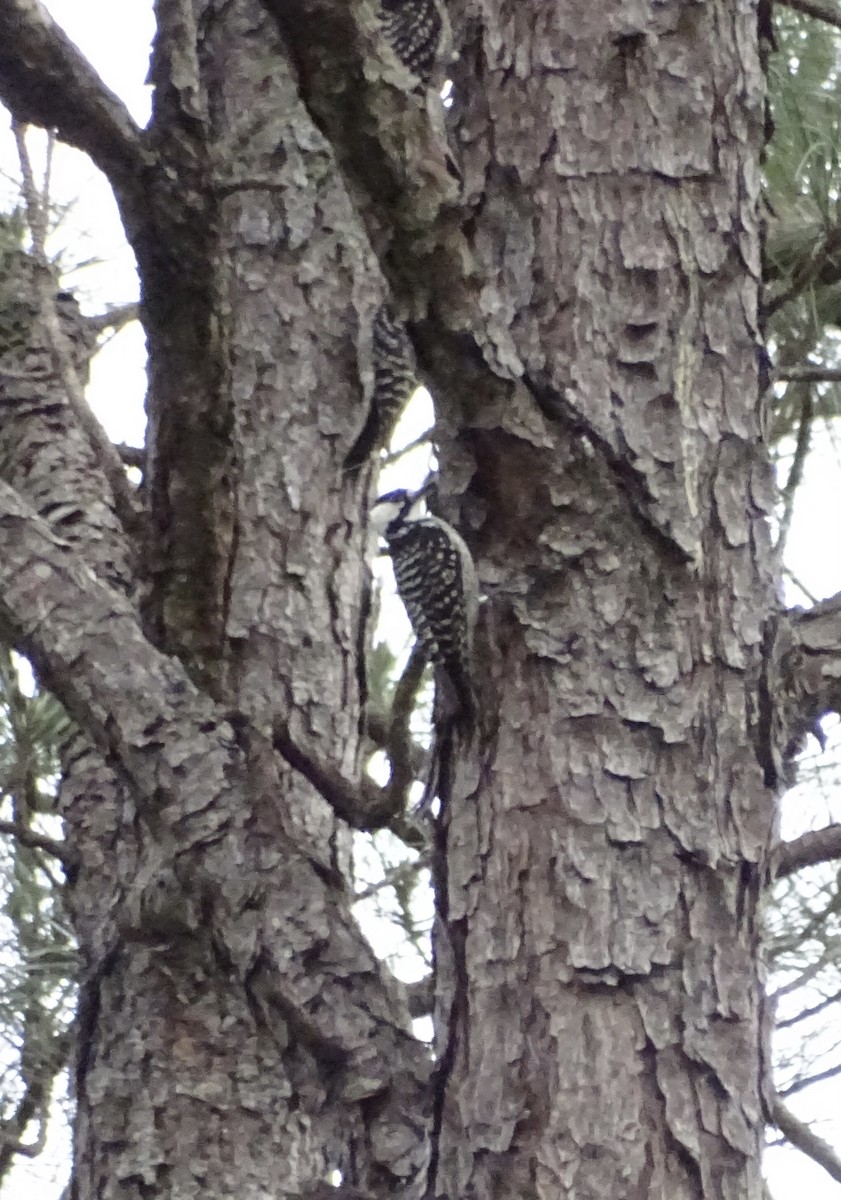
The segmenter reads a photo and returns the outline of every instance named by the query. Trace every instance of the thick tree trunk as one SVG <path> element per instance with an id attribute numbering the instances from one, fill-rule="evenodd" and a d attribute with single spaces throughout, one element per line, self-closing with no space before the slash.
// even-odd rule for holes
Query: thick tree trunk
<path id="1" fill-rule="evenodd" d="M 148 521 L 135 570 L 109 485 L 93 469 L 74 494 L 80 507 L 73 542 L 94 574 L 67 561 L 56 497 L 76 482 L 72 440 L 57 471 L 54 444 L 38 428 L 40 409 L 8 424 L 4 478 L 19 494 L 4 493 L 5 566 L 14 576 L 0 613 L 11 634 L 100 749 L 80 742 L 68 749 L 61 798 L 69 843 L 81 862 L 69 893 L 83 963 L 72 1194 L 76 1200 L 143 1194 L 299 1195 L 337 1169 L 388 1190 L 424 1177 L 423 1095 L 428 1055 L 409 1036 L 406 1006 L 363 940 L 350 913 L 349 836 L 323 799 L 274 752 L 266 739 L 275 718 L 354 777 L 364 688 L 368 571 L 363 513 L 367 473 L 358 484 L 342 478 L 341 461 L 364 415 L 357 357 L 359 333 L 382 298 L 383 283 L 326 141 L 299 98 L 296 74 L 275 22 L 260 4 L 218 5 L 161 0 L 153 74 L 157 87 L 153 125 L 135 144 L 114 98 L 94 94 L 74 52 L 29 9 L 20 11 L 14 34 L 51 47 L 37 61 L 56 66 L 58 95 L 74 72 L 90 124 L 71 140 L 94 139 L 98 120 L 124 141 L 115 183 L 142 278 L 142 314 L 149 341 L 149 427 L 143 496 Z M 5 75 L 21 85 L 25 115 L 52 98 L 43 78 L 32 91 L 26 53 Z M 396 1116 L 382 1100 L 363 1114 L 364 1103 L 387 1090 L 404 1095 Z M 35 591 L 50 620 L 31 626 Z M 36 471 L 14 447 L 37 446 Z M 43 399 L 43 376 L 25 385 Z"/>
<path id="2" fill-rule="evenodd" d="M 449 808 L 446 842 L 446 929 L 439 932 L 439 1051 L 447 1067 L 439 1082 L 437 1196 L 739 1198 L 760 1196 L 761 1042 L 757 907 L 774 817 L 758 706 L 763 626 L 774 605 L 767 519 L 772 496 L 759 412 L 757 160 L 762 136 L 762 85 L 753 12 L 733 5 L 582 6 L 547 2 L 484 4 L 481 30 L 470 24 L 466 8 L 453 17 L 472 36 L 455 78 L 464 173 L 476 213 L 473 243 L 489 295 L 486 337 L 518 358 L 523 377 L 509 404 L 489 409 L 474 395 L 458 440 L 478 462 L 462 512 L 483 512 L 477 564 L 489 591 L 483 660 L 490 703 L 478 770 L 465 767 Z"/>
<path id="3" fill-rule="evenodd" d="M 374 1197 L 758 1198 L 762 1060 L 757 907 L 774 820 L 772 727 L 762 669 L 764 625 L 775 607 L 766 519 L 771 497 L 760 419 L 758 162 L 763 112 L 754 12 L 734 4 L 587 5 L 561 0 L 451 2 L 457 62 L 450 138 L 464 181 L 458 198 L 434 95 L 423 99 L 379 47 L 370 3 L 158 0 L 154 123 L 143 135 L 26 0 L 10 0 L 21 54 L 5 49 L 6 16 L 0 13 L 0 84 L 18 114 L 58 128 L 110 172 L 139 264 L 150 358 L 149 431 L 142 539 L 95 462 L 73 542 L 64 541 L 50 501 L 67 477 L 42 446 L 36 480 L 10 452 L 0 488 L 0 621 L 76 719 L 87 740 L 67 766 L 62 795 L 69 839 L 81 862 L 70 893 L 83 960 L 73 1198 L 311 1195 L 333 1170 Z M 480 623 L 482 726 L 450 779 L 437 838 L 436 1071 L 409 1032 L 404 1002 L 351 919 L 346 826 L 296 771 L 304 744 L 352 780 L 365 695 L 367 479 L 342 476 L 341 462 L 364 418 L 358 359 L 373 312 L 386 292 L 405 313 L 439 406 L 443 488 L 474 551 L 487 600 Z M 277 755 L 268 734 L 280 720 L 290 751 Z"/>
<path id="4" fill-rule="evenodd" d="M 325 143 L 297 96 L 296 80 L 273 21 L 257 2 L 225 6 L 161 3 L 153 75 L 157 88 L 151 139 L 179 188 L 170 259 L 162 258 L 156 230 L 134 238 L 144 283 L 145 324 L 149 337 L 149 589 L 143 601 L 147 628 L 159 645 L 179 653 L 196 681 L 241 713 L 251 730 L 238 757 L 242 788 L 225 796 L 213 822 L 220 874 L 212 887 L 195 888 L 195 868 L 177 841 L 175 870 L 158 838 L 136 822 L 133 805 L 107 806 L 85 780 L 85 822 L 69 820 L 87 864 L 96 865 L 103 834 L 140 867 L 139 917 L 122 890 L 78 884 L 80 930 L 88 964 L 77 1087 L 75 1197 L 81 1200 L 131 1194 L 293 1195 L 351 1161 L 363 1131 L 347 1095 L 367 1084 L 346 1083 L 348 1032 L 316 972 L 305 984 L 306 999 L 322 1011 L 312 1028 L 265 983 L 266 959 L 275 952 L 281 972 L 294 972 L 284 954 L 315 958 L 325 950 L 339 979 L 342 960 L 360 953 L 373 980 L 373 962 L 352 927 L 346 878 L 347 841 L 324 801 L 268 754 L 264 740 L 273 716 L 292 714 L 291 730 L 319 742 L 353 775 L 362 695 L 358 656 L 365 636 L 360 598 L 367 588 L 359 496 L 339 486 L 342 451 L 361 412 L 356 346 L 359 317 L 376 299 L 375 266 Z M 222 946 L 206 921 L 208 907 L 225 912 L 231 940 Z M 156 185 L 166 193 L 172 178 L 160 176 Z"/>

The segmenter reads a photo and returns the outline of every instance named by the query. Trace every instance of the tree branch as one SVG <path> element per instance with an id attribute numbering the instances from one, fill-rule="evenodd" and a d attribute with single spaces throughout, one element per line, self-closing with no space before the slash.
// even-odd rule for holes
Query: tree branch
<path id="1" fill-rule="evenodd" d="M 431 1015 L 434 1009 L 434 976 L 430 974 L 418 981 L 407 985 L 409 1008 L 412 1018 L 417 1019 Z"/>
<path id="2" fill-rule="evenodd" d="M 139 319 L 139 304 L 135 302 L 130 302 L 125 304 L 116 306 L 104 312 L 85 319 L 86 325 L 93 333 L 97 334 L 108 331 L 117 332 L 134 320 Z"/>
<path id="3" fill-rule="evenodd" d="M 820 242 L 813 247 L 796 270 L 788 283 L 779 291 L 767 298 L 763 305 L 764 317 L 769 318 L 798 296 L 811 284 L 818 283 L 827 286 L 837 281 L 841 268 L 838 260 L 841 253 L 841 225 L 827 226 Z"/>
<path id="4" fill-rule="evenodd" d="M 773 377 L 774 381 L 787 382 L 818 383 L 836 383 L 841 382 L 841 368 L 832 368 L 808 363 L 805 365 L 782 368 L 774 372 Z"/>
<path id="5" fill-rule="evenodd" d="M 23 1017 L 22 1043 L 19 1056 L 19 1074 L 24 1085 L 24 1091 L 14 1111 L 0 1126 L 0 1181 L 4 1180 L 16 1156 L 34 1158 L 42 1152 L 45 1145 L 48 1117 L 55 1078 L 66 1064 L 70 1054 L 71 1038 L 65 1033 L 51 1039 L 48 1034 L 49 1016 L 42 1005 L 33 999 Z M 33 1121 L 38 1121 L 38 1131 L 34 1141 L 26 1142 L 21 1141 Z"/>
<path id="6" fill-rule="evenodd" d="M 118 760 L 139 788 L 139 799 L 158 808 L 172 796 L 178 774 L 165 769 L 165 749 L 156 754 L 157 766 L 153 772 L 143 767 L 140 746 L 146 739 L 131 733 L 127 704 L 133 707 L 140 726 L 159 723 L 162 713 L 180 738 L 197 734 L 211 756 L 205 763 L 205 788 L 215 780 L 211 796 L 223 788 L 222 762 L 229 756 L 221 742 L 214 753 L 207 742 L 210 728 L 216 730 L 222 721 L 189 682 L 179 664 L 156 651 L 142 635 L 136 613 L 127 600 L 94 577 L 66 540 L 60 539 L 5 482 L 0 482 L 0 620 L 7 640 L 33 661 L 39 676 L 81 726 L 94 737 L 102 749 Z M 132 672 L 114 671 L 114 663 L 132 662 Z M 201 738 L 199 726 L 209 720 L 208 734 Z"/>
<path id="7" fill-rule="evenodd" d="M 380 788 L 366 775 L 362 776 L 358 785 L 351 784 L 332 764 L 322 761 L 301 746 L 300 742 L 292 737 L 284 721 L 277 719 L 272 727 L 272 742 L 276 751 L 315 788 L 338 816 L 353 828 L 368 832 L 387 827 L 413 849 L 426 850 L 427 840 L 422 831 L 395 805 L 403 798 L 393 795 L 390 787 Z"/>
<path id="8" fill-rule="evenodd" d="M 807 832 L 794 840 L 779 844 L 776 853 L 776 877 L 786 877 L 806 867 L 825 862 L 841 859 L 841 824 L 835 823 L 821 829 Z"/>
<path id="9" fill-rule="evenodd" d="M 819 1072 L 797 1079 L 783 1089 L 778 1092 L 779 1097 L 784 1098 L 802 1091 L 816 1083 L 835 1078 L 841 1075 L 841 1063 Z"/>
<path id="10" fill-rule="evenodd" d="M 391 776 L 387 790 L 397 811 L 405 811 L 409 798 L 411 786 L 416 777 L 413 770 L 414 748 L 410 727 L 411 716 L 415 708 L 418 692 L 427 663 L 427 656 L 420 643 L 416 642 L 402 675 L 395 689 L 388 726 L 388 739 L 386 748 L 391 766 Z"/>
<path id="11" fill-rule="evenodd" d="M 815 653 L 836 652 L 841 656 L 841 591 L 832 596 L 822 600 L 811 608 L 804 611 L 794 610 L 792 614 L 801 645 Z"/>
<path id="12" fill-rule="evenodd" d="M 801 1010 L 792 1017 L 775 1021 L 774 1026 L 775 1031 L 793 1027 L 803 1021 L 818 1015 L 841 1001 L 841 990 L 822 1000 L 818 1003 Z"/>
<path id="13" fill-rule="evenodd" d="M 789 765 L 801 748 L 805 737 L 810 733 L 822 740 L 819 719 L 829 711 L 841 712 L 841 592 L 805 610 L 793 608 L 767 626 L 764 650 L 764 676 L 760 692 L 760 703 L 763 749 L 766 760 L 766 779 L 772 784 L 776 777 L 786 779 L 790 773 Z"/>
<path id="14" fill-rule="evenodd" d="M 40 0 L 3 0 L 0 10 L 0 97 L 18 121 L 34 123 L 48 129 L 55 129 L 62 140 L 87 153 L 115 186 L 138 185 L 146 160 L 140 131 L 120 99 L 110 91 L 75 45 L 52 19 Z"/>
<path id="15" fill-rule="evenodd" d="M 126 443 L 119 443 L 114 446 L 124 466 L 135 468 L 141 471 L 145 471 L 147 457 L 145 448 L 132 446 Z"/>
<path id="16" fill-rule="evenodd" d="M 117 452 L 86 400 L 74 359 L 71 344 L 58 318 L 54 284 L 45 245 L 49 196 L 38 192 L 33 173 L 23 128 L 15 118 L 13 126 L 23 181 L 23 192 L 33 243 L 33 291 L 39 302 L 41 321 L 48 335 L 56 370 L 77 425 L 86 438 L 109 485 L 113 507 L 128 534 L 136 533 L 138 519 L 134 495 Z"/>
<path id="17" fill-rule="evenodd" d="M 60 861 L 67 867 L 74 867 L 78 865 L 77 857 L 66 843 L 35 831 L 28 827 L 13 821 L 0 820 L 0 833 L 14 837 L 20 844 L 30 848 L 43 850 Z"/>
<path id="18" fill-rule="evenodd" d="M 3 1148 L 10 1156 L 14 1155 L 29 1158 L 35 1158 L 41 1154 L 46 1143 L 46 1122 L 42 1117 L 39 1121 L 39 1130 L 36 1142 L 29 1144 L 24 1144 L 16 1141 L 10 1140 L 4 1130 L 0 1128 L 0 1140 L 3 1144 Z"/>
<path id="19" fill-rule="evenodd" d="M 376 882 L 361 888 L 354 894 L 354 902 L 358 903 L 380 895 L 385 890 L 402 886 L 407 880 L 414 883 L 420 871 L 429 867 L 429 860 L 421 857 L 415 860 L 404 860 L 384 872 L 382 879 Z"/>
<path id="20" fill-rule="evenodd" d="M 35 1085 L 25 1093 L 8 1125 L 23 1129 L 29 1126 L 35 1119 L 38 1123 L 38 1132 L 34 1142 L 23 1143 L 5 1127 L 0 1127 L 0 1177 L 4 1174 L 15 1156 L 35 1159 L 43 1152 L 46 1142 L 47 1116 L 40 1081 L 36 1081 Z M 31 1099 L 34 1094 L 36 1099 Z"/>
<path id="21" fill-rule="evenodd" d="M 388 754 L 391 723 L 391 714 L 366 709 L 365 724 L 365 734 L 374 747 Z M 403 752 L 408 754 L 413 779 L 420 779 L 424 773 L 428 760 L 428 751 L 413 739 L 404 743 Z"/>
<path id="22" fill-rule="evenodd" d="M 779 1095 L 775 1093 L 769 1101 L 769 1112 L 770 1118 L 787 1140 L 794 1146 L 825 1169 L 832 1178 L 841 1183 L 841 1161 L 828 1144 L 811 1130 L 809 1126 L 795 1117 L 783 1102 Z"/>
<path id="23" fill-rule="evenodd" d="M 784 6 L 808 16 L 841 29 L 841 12 L 833 5 L 825 3 L 820 0 L 781 0 Z"/>

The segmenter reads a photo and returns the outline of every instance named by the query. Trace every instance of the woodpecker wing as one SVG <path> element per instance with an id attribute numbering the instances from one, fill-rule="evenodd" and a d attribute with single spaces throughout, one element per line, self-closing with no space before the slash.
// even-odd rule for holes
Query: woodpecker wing
<path id="1" fill-rule="evenodd" d="M 386 303 L 377 309 L 372 326 L 372 355 L 374 371 L 374 396 L 385 425 L 390 425 L 389 434 L 406 404 L 418 386 L 417 364 L 413 346 L 404 323 L 396 319 Z"/>
<path id="2" fill-rule="evenodd" d="M 417 364 L 412 344 L 404 324 L 395 318 L 388 305 L 384 303 L 377 309 L 372 324 L 372 353 L 374 384 L 370 408 L 365 424 L 344 461 L 347 469 L 358 468 L 373 454 L 388 444 L 405 406 L 418 386 Z"/>
<path id="3" fill-rule="evenodd" d="M 424 85 L 429 85 L 435 66 L 443 33 L 443 21 L 434 0 L 381 0 L 380 18 L 385 36 L 396 56 L 405 67 L 419 78 Z"/>
<path id="4" fill-rule="evenodd" d="M 463 658 L 469 637 L 465 611 L 461 556 L 444 526 L 431 517 L 407 523 L 387 535 L 398 592 L 405 606 L 416 637 L 432 661 L 443 666 Z"/>

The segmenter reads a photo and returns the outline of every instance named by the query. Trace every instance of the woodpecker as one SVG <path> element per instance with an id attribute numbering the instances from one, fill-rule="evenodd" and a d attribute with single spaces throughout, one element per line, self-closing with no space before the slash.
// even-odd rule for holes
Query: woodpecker
<path id="1" fill-rule="evenodd" d="M 429 87 L 439 55 L 443 32 L 443 20 L 435 0 L 380 0 L 380 21 L 385 36 L 397 58 L 411 73 L 418 77 L 424 87 Z"/>
<path id="2" fill-rule="evenodd" d="M 372 352 L 374 383 L 370 410 L 363 428 L 345 459 L 345 467 L 352 470 L 360 467 L 370 455 L 387 445 L 406 404 L 419 385 L 417 366 L 413 347 L 405 325 L 395 317 L 389 305 L 385 302 L 377 310 L 372 321 Z"/>
<path id="3" fill-rule="evenodd" d="M 372 511 L 372 525 L 385 540 L 392 560 L 398 593 L 405 607 L 418 642 L 428 658 L 436 667 L 436 690 L 442 673 L 453 695 L 449 705 L 457 722 L 471 723 L 475 717 L 476 707 L 471 668 L 473 636 L 479 600 L 478 583 L 474 565 L 467 546 L 452 526 L 427 512 L 423 489 L 417 493 L 398 490 L 379 497 Z"/>

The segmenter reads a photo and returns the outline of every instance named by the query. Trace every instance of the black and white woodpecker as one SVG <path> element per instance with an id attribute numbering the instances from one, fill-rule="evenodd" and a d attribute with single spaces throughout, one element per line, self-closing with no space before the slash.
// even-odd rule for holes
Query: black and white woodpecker
<path id="1" fill-rule="evenodd" d="M 405 607 L 418 643 L 436 669 L 436 703 L 442 700 L 439 689 L 442 678 L 450 695 L 443 700 L 445 715 L 460 724 L 472 724 L 476 714 L 476 702 L 472 676 L 473 637 L 479 600 L 478 580 L 470 553 L 462 538 L 451 525 L 427 512 L 424 491 L 413 493 L 401 490 L 386 493 L 376 501 L 371 514 L 371 523 L 386 542 L 393 566 L 398 593 Z"/>
<path id="2" fill-rule="evenodd" d="M 427 87 L 431 82 L 441 51 L 444 34 L 444 22 L 437 3 L 433 0 L 380 0 L 380 21 L 385 37 L 399 61 Z"/>
<path id="3" fill-rule="evenodd" d="M 396 318 L 389 304 L 385 302 L 377 309 L 372 322 L 372 361 L 374 380 L 370 409 L 364 425 L 345 459 L 344 467 L 349 470 L 356 470 L 375 453 L 387 446 L 405 406 L 420 384 L 414 349 L 404 323 Z"/>

